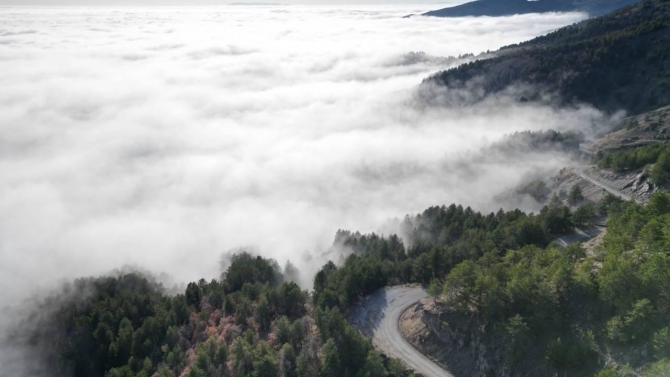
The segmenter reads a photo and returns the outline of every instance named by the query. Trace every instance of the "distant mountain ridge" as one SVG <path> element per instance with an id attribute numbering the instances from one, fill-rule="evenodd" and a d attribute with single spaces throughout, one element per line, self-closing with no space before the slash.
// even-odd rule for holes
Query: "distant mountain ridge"
<path id="1" fill-rule="evenodd" d="M 524 0 L 478 0 L 455 6 L 427 12 L 421 15 L 427 16 L 442 17 L 490 16 L 505 16 L 517 14 L 535 13 L 579 11 L 588 13 L 592 17 L 599 16 L 638 2 L 640 0 L 536 0 L 532 1 Z"/>
<path id="2" fill-rule="evenodd" d="M 477 85 L 487 93 L 499 92 L 515 84 L 529 84 L 536 92 L 547 91 L 556 93 L 563 103 L 585 102 L 605 111 L 625 110 L 631 114 L 638 114 L 670 103 L 670 0 L 646 0 L 607 15 L 562 28 L 554 32 L 517 45 L 504 47 L 497 52 L 497 57 L 479 60 L 445 71 L 440 72 L 424 80 L 424 83 L 463 89 L 477 77 Z"/>

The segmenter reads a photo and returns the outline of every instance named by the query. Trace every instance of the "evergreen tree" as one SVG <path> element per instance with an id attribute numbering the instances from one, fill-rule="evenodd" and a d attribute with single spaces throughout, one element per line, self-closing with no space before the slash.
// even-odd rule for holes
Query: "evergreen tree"
<path id="1" fill-rule="evenodd" d="M 592 224 L 595 219 L 596 215 L 595 210 L 595 206 L 591 203 L 586 203 L 575 210 L 573 214 L 573 220 L 575 224 L 579 226 L 588 225 Z"/>
<path id="2" fill-rule="evenodd" d="M 666 183 L 670 178 L 670 151 L 665 151 L 659 155 L 658 159 L 654 165 L 651 170 L 651 181 L 657 185 L 662 185 Z"/>
<path id="3" fill-rule="evenodd" d="M 340 377 L 340 360 L 338 350 L 336 345 L 332 338 L 325 343 L 323 347 L 322 366 L 322 375 L 325 377 Z"/>
<path id="4" fill-rule="evenodd" d="M 260 331 L 265 332 L 269 331 L 271 320 L 271 316 L 269 304 L 265 294 L 260 297 L 254 313 L 254 319 L 259 328 Z"/>
<path id="5" fill-rule="evenodd" d="M 571 188 L 568 195 L 568 201 L 571 205 L 575 205 L 583 201 L 585 199 L 584 198 L 581 187 L 577 184 L 576 184 L 571 187 Z"/>

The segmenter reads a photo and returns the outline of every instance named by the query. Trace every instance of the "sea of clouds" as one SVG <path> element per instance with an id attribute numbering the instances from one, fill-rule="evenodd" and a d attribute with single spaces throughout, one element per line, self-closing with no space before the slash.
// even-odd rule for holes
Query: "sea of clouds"
<path id="1" fill-rule="evenodd" d="M 101 274 L 126 264 L 169 274 L 179 281 L 216 277 L 221 252 L 248 245 L 282 263 L 289 258 L 302 269 L 321 260 L 313 257 L 329 247 L 338 228 L 375 232 L 388 219 L 416 213 L 430 206 L 458 202 L 482 210 L 494 210 L 506 204 L 491 202 L 495 195 L 518 184 L 523 177 L 539 169 L 558 169 L 568 162 L 558 159 L 468 163 L 467 155 L 513 131 L 589 126 L 603 120 L 603 115 L 587 107 L 566 110 L 545 106 L 515 104 L 512 97 L 498 96 L 468 107 L 424 106 L 414 93 L 424 77 L 460 63 L 443 57 L 482 52 L 528 39 L 585 18 L 582 14 L 523 15 L 514 17 L 445 19 L 401 16 L 435 8 L 415 6 L 154 7 L 150 8 L 0 7 L 0 284 L 3 303 L 49 286 L 60 279 Z"/>

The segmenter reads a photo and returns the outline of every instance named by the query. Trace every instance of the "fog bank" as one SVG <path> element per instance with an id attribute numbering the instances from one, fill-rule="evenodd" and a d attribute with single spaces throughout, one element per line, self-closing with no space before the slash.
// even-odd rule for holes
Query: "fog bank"
<path id="1" fill-rule="evenodd" d="M 458 64 L 447 56 L 482 52 L 530 38 L 584 18 L 579 14 L 528 15 L 502 18 L 431 19 L 425 18 L 400 19 L 405 14 L 428 10 L 415 6 L 359 7 L 249 7 L 111 8 L 0 8 L 0 205 L 0 278 L 3 300 L 15 299 L 64 278 L 99 274 L 127 264 L 169 274 L 180 280 L 217 277 L 219 254 L 247 244 L 283 263 L 288 258 L 304 269 L 308 257 L 328 248 L 338 227 L 373 232 L 388 219 L 420 211 L 429 206 L 456 202 L 489 211 L 505 204 L 490 202 L 496 191 L 515 186 L 523 175 L 542 169 L 560 168 L 563 161 L 544 157 L 522 161 L 465 163 L 468 150 L 475 151 L 510 131 L 585 126 L 604 121 L 602 115 L 589 108 L 566 110 L 513 103 L 513 96 L 498 96 L 471 107 L 425 107 L 417 102 L 416 87 L 428 74 Z"/>

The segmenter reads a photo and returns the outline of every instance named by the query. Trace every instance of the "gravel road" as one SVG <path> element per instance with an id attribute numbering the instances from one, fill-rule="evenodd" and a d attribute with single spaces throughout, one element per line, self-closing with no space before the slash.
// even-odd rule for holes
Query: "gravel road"
<path id="1" fill-rule="evenodd" d="M 451 374 L 419 352 L 404 339 L 400 333 L 398 323 L 400 317 L 405 310 L 428 295 L 422 287 L 396 286 L 383 288 L 370 295 L 357 307 L 353 310 L 350 316 L 353 325 L 367 335 L 372 337 L 373 344 L 381 351 L 388 356 L 397 358 L 405 362 L 409 368 L 428 377 L 453 377 Z"/>
<path id="2" fill-rule="evenodd" d="M 585 171 L 594 165 L 588 165 L 586 166 L 580 166 L 575 168 L 574 171 L 575 174 L 597 186 L 598 186 L 615 195 L 618 196 L 627 201 L 631 199 L 631 197 L 613 188 L 590 176 Z"/>
<path id="3" fill-rule="evenodd" d="M 409 368 L 428 377 L 454 377 L 452 375 L 427 357 L 419 352 L 402 337 L 398 324 L 400 317 L 405 310 L 428 295 L 422 287 L 398 286 L 382 288 L 365 298 L 362 303 L 352 310 L 349 319 L 356 328 L 372 339 L 374 345 L 388 356 L 397 358 L 405 362 Z M 625 200 L 630 200 L 631 197 L 590 176 L 585 172 L 592 166 L 581 166 L 574 169 L 575 174 L 592 183 Z"/>

